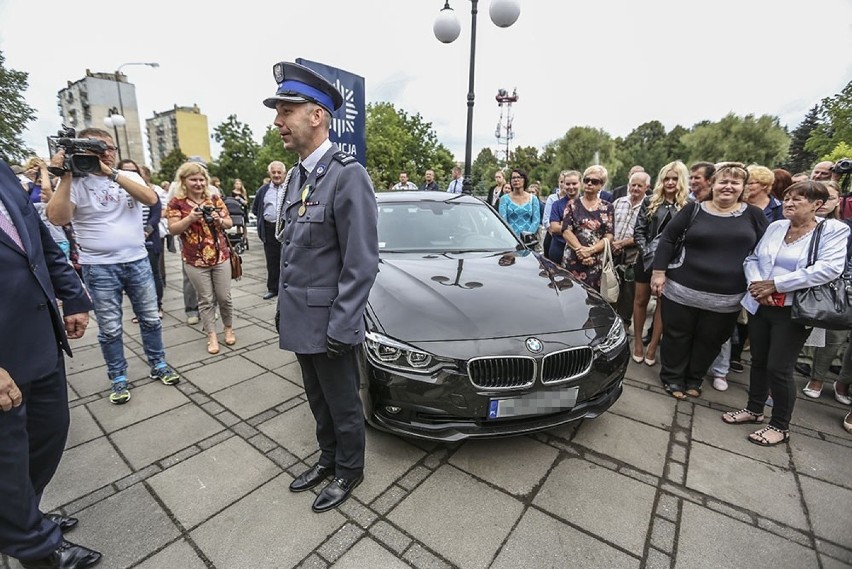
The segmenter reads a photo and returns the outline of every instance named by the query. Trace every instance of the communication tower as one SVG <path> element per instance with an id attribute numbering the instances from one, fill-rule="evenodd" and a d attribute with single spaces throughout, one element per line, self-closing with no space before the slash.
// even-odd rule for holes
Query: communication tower
<path id="1" fill-rule="evenodd" d="M 513 121 L 512 104 L 518 101 L 517 89 L 515 88 L 510 96 L 506 89 L 499 89 L 495 98 L 498 103 L 500 111 L 500 115 L 495 134 L 497 142 L 497 151 L 496 155 L 504 167 L 508 166 L 510 151 L 510 143 L 514 136 L 512 123 Z"/>

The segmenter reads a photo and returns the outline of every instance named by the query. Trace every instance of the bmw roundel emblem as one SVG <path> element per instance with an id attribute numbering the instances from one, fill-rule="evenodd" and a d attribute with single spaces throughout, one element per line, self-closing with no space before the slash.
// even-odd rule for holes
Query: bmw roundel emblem
<path id="1" fill-rule="evenodd" d="M 530 337 L 525 342 L 526 348 L 532 353 L 540 353 L 543 347 L 542 343 L 539 339 Z"/>

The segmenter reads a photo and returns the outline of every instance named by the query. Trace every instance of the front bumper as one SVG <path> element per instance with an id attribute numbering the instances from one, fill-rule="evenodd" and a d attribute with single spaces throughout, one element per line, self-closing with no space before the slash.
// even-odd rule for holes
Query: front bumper
<path id="1" fill-rule="evenodd" d="M 629 361 L 628 344 L 624 343 L 608 354 L 596 353 L 590 369 L 584 376 L 554 385 L 543 385 L 538 379 L 529 387 L 510 390 L 489 390 L 475 387 L 464 371 L 464 357 L 458 370 L 440 371 L 429 377 L 417 376 L 376 366 L 362 351 L 360 356 L 362 397 L 368 422 L 378 429 L 409 437 L 449 442 L 473 438 L 484 438 L 516 435 L 549 429 L 579 419 L 596 417 L 608 409 L 622 395 L 624 375 Z M 497 398 L 528 396 L 533 393 L 544 396 L 551 392 L 557 399 L 563 390 L 577 388 L 577 399 L 573 407 L 549 413 L 492 419 L 488 419 L 490 402 Z M 524 339 L 502 339 L 491 342 L 448 343 L 446 351 L 461 351 L 466 347 L 459 344 L 475 344 L 481 351 L 470 358 L 486 354 L 522 354 L 518 346 Z M 553 338 L 541 337 L 545 347 L 542 355 L 570 346 L 570 339 L 563 334 Z"/>

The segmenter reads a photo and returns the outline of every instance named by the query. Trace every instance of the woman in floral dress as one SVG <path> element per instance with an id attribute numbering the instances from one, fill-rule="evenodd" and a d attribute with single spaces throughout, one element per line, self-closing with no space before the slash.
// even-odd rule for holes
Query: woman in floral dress
<path id="1" fill-rule="evenodd" d="M 599 292 L 603 257 L 605 245 L 602 239 L 613 240 L 614 215 L 613 205 L 599 198 L 600 191 L 607 182 L 607 171 L 603 166 L 593 165 L 586 169 L 583 176 L 583 193 L 566 205 L 563 221 L 563 237 L 566 243 L 562 264 L 579 280 Z"/>
<path id="2" fill-rule="evenodd" d="M 198 293 L 199 310 L 204 330 L 208 335 L 207 351 L 214 355 L 220 350 L 215 325 L 215 311 L 214 298 L 218 305 L 224 327 L 224 340 L 226 345 L 236 344 L 232 321 L 231 278 L 230 256 L 226 232 L 232 225 L 232 220 L 224 203 L 218 195 L 211 195 L 209 188 L 209 177 L 205 168 L 197 162 L 187 162 L 178 169 L 175 179 L 176 185 L 175 197 L 169 202 L 167 210 L 169 231 L 172 235 L 179 235 L 182 243 L 182 256 L 187 276 Z"/>

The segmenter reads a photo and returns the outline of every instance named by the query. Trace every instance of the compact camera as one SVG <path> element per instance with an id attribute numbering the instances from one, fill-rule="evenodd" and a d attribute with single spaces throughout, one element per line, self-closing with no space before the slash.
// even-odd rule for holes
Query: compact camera
<path id="1" fill-rule="evenodd" d="M 63 175 L 65 171 L 70 170 L 75 177 L 85 176 L 100 170 L 100 155 L 106 153 L 108 149 L 107 144 L 101 140 L 76 138 L 76 130 L 64 126 L 58 131 L 57 136 L 47 137 L 48 145 L 51 156 L 61 148 L 65 149 L 65 157 L 63 168 L 59 169 L 52 167 L 47 168 L 51 173 L 57 176 Z"/>
<path id="2" fill-rule="evenodd" d="M 212 206 L 205 205 L 205 206 L 196 207 L 196 211 L 202 213 L 203 218 L 206 223 L 210 224 L 214 224 L 215 221 L 212 215 L 216 208 Z"/>

